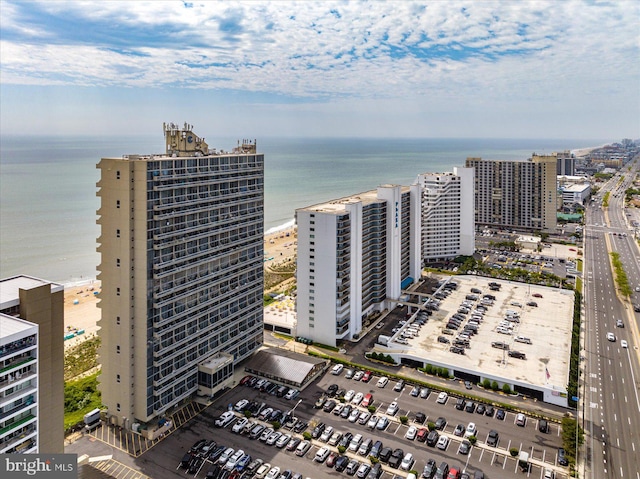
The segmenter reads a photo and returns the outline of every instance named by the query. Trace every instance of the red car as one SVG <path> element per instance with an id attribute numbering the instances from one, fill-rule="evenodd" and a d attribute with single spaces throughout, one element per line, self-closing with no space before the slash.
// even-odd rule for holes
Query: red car
<path id="1" fill-rule="evenodd" d="M 543 296 L 539 293 L 535 293 L 533 294 L 532 295 L 532 296 L 538 298 L 542 298 Z"/>
<path id="2" fill-rule="evenodd" d="M 365 372 L 361 380 L 362 382 L 366 382 L 365 383 L 370 381 L 372 377 L 372 372 L 370 371 L 365 371 Z"/>
<path id="3" fill-rule="evenodd" d="M 361 406 L 366 407 L 367 407 L 373 403 L 373 399 L 372 394 L 368 393 L 369 394 L 366 394 L 360 404 Z"/>

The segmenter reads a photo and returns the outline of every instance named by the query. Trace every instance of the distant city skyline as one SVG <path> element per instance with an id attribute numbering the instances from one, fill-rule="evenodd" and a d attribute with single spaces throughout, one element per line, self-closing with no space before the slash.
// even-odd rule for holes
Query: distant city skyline
<path id="1" fill-rule="evenodd" d="M 156 134 L 160 121 L 188 122 L 217 136 L 334 137 L 557 138 L 640 138 L 640 36 L 637 28 L 640 11 L 639 2 L 330 2 L 53 2 L 2 0 L 0 4 L 1 49 L 0 128 L 3 134 Z"/>

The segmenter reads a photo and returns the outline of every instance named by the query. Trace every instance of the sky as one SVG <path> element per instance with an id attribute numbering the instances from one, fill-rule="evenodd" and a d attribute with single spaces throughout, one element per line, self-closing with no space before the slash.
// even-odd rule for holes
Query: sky
<path id="1" fill-rule="evenodd" d="M 1 134 L 68 135 L 161 135 L 162 122 L 191 123 L 200 135 L 231 137 L 385 137 L 619 139 L 640 137 L 640 2 L 633 0 L 599 1 L 301 1 L 48 1 L 0 0 L 0 128 Z"/>

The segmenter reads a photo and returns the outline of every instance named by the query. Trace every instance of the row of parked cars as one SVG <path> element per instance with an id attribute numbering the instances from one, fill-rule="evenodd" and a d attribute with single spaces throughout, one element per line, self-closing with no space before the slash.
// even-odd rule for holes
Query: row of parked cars
<path id="1" fill-rule="evenodd" d="M 470 341 L 473 336 L 478 333 L 488 307 L 492 305 L 495 300 L 495 295 L 487 294 L 480 298 L 481 290 L 475 287 L 471 289 L 471 294 L 466 295 L 465 299 L 460 305 L 459 309 L 449 319 L 445 329 L 456 331 L 465 323 L 463 329 L 453 340 L 449 351 L 453 353 L 464 355 L 465 349 L 470 347 Z M 438 338 L 438 342 L 448 343 L 447 337 L 442 336 Z"/>

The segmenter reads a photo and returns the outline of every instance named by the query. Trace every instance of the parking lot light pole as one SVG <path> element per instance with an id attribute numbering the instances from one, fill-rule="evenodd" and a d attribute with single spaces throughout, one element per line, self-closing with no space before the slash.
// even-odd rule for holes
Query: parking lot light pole
<path id="1" fill-rule="evenodd" d="M 295 406 L 294 405 L 292 409 L 291 409 L 289 414 L 293 415 L 294 412 L 297 407 L 303 400 L 302 398 L 300 399 L 299 399 Z"/>

